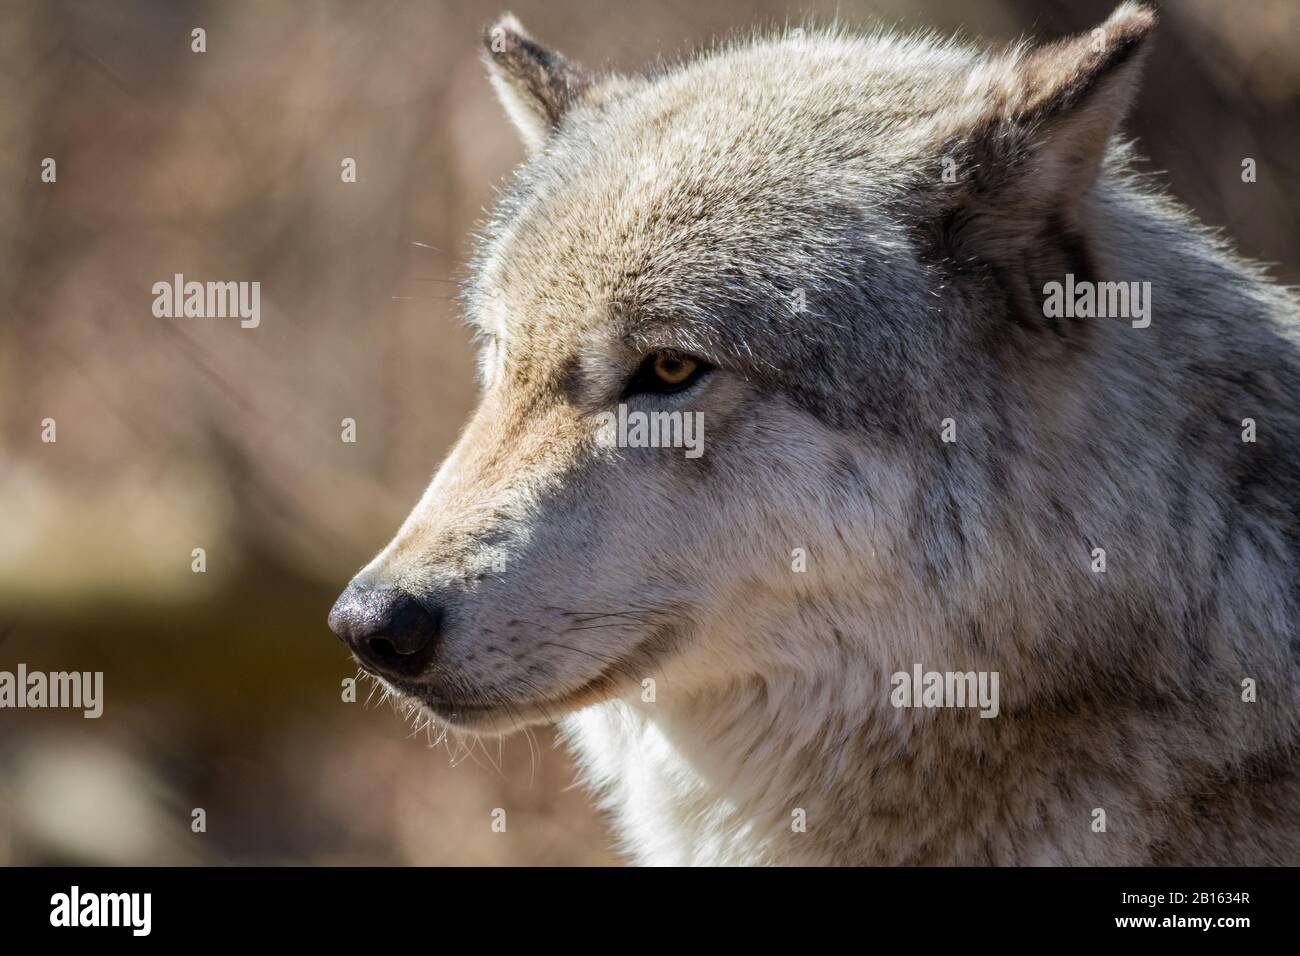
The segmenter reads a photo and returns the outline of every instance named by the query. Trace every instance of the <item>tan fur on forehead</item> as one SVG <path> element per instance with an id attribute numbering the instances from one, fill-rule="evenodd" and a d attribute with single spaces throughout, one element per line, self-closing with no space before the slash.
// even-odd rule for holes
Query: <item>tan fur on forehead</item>
<path id="1" fill-rule="evenodd" d="M 930 35 L 853 35 L 837 28 L 790 31 L 738 41 L 613 90 L 588 89 L 599 96 L 599 110 L 571 101 L 563 128 L 549 127 L 547 151 L 527 166 L 485 232 L 471 305 L 486 288 L 509 303 L 491 303 L 508 326 L 539 329 L 555 339 L 584 328 L 609 332 L 608 323 L 587 321 L 608 311 L 627 318 L 625 340 L 633 348 L 673 347 L 746 366 L 773 367 L 764 339 L 796 334 L 812 343 L 841 336 L 842 319 L 812 310 L 797 320 L 781 311 L 796 290 L 826 298 L 847 280 L 871 286 L 874 300 L 899 307 L 918 283 L 905 264 L 909 217 L 924 217 L 951 192 L 934 187 L 943 152 L 967 156 L 976 177 L 1008 163 L 975 147 L 982 138 L 1000 150 L 1019 148 L 1005 124 L 1020 121 L 1027 139 L 1050 107 L 1067 114 L 1072 104 L 1122 65 L 1154 22 L 1141 8 L 1122 7 L 1102 30 L 1108 40 L 1098 48 L 1088 36 L 1033 52 L 984 53 Z M 1081 112 L 1079 141 L 1097 116 L 1091 150 L 1093 175 L 1123 106 Z M 865 264 L 856 280 L 827 271 L 835 248 Z M 996 258 L 1001 231 L 1024 229 L 1013 219 L 987 222 L 985 248 Z M 1088 183 L 1060 178 L 1041 195 L 1082 195 Z M 1039 176 L 1021 176 L 1026 193 L 1057 174 L 1046 151 Z M 1035 204 L 1007 194 L 999 207 L 1014 212 Z M 928 165 L 930 186 L 917 191 L 917 174 Z M 1130 84 L 1112 84 L 1123 96 L 1131 94 Z M 1062 136 L 1061 156 L 1076 148 Z"/>

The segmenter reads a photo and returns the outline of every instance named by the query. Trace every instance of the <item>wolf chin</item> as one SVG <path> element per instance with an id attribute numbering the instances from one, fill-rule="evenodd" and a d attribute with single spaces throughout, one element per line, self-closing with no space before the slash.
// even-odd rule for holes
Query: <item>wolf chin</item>
<path id="1" fill-rule="evenodd" d="M 1117 130 L 1136 91 L 1155 16 L 1127 3 L 1094 31 L 1048 45 L 982 51 L 932 37 L 806 29 L 746 39 L 640 77 L 588 71 L 539 44 L 508 16 L 485 33 L 487 71 L 528 155 L 484 230 L 464 300 L 481 345 L 481 405 L 394 540 L 351 581 L 329 623 L 385 685 L 457 729 L 498 734 L 535 722 L 558 720 L 633 859 L 649 864 L 1299 864 L 1300 379 L 1296 302 L 1137 172 Z M 914 670 L 999 675 L 1000 707 L 992 720 L 967 707 L 894 707 L 889 675 Z M 701 412 L 709 436 L 701 455 L 598 441 L 599 422 L 621 403 L 641 412 Z M 1150 283 L 1149 323 L 1045 314 L 1044 287 L 1070 274 L 1076 283 Z"/>

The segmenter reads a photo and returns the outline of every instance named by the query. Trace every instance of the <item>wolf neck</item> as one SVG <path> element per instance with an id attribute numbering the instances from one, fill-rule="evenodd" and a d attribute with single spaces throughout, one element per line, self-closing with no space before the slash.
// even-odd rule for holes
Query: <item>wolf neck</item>
<path id="1" fill-rule="evenodd" d="M 648 865 L 1138 865 L 1196 862 L 1197 843 L 1230 833 L 1244 859 L 1286 852 L 1262 846 L 1247 805 L 1295 805 L 1300 789 L 1285 771 L 1288 748 L 1262 745 L 1251 755 L 1241 746 L 1242 728 L 1220 701 L 1205 701 L 1196 709 L 1089 694 L 1004 712 L 990 721 L 968 710 L 902 710 L 863 702 L 883 696 L 871 678 L 846 667 L 839 682 L 779 678 L 745 682 L 675 705 L 611 700 L 568 717 L 564 730 L 631 860 Z M 1277 770 L 1269 793 L 1248 794 L 1238 783 L 1205 790 L 1193 778 L 1205 756 L 1230 766 L 1244 759 Z M 1228 729 L 1198 741 L 1190 729 L 1208 711 Z M 1111 833 L 1095 830 L 1098 808 L 1109 815 Z M 1200 817 L 1215 824 L 1203 833 L 1188 821 Z"/>
<path id="2" fill-rule="evenodd" d="M 979 813 L 998 813 L 997 787 L 968 771 L 986 756 L 972 740 L 971 722 L 990 724 L 971 712 L 960 715 L 898 711 L 888 705 L 888 676 L 845 666 L 837 678 L 787 675 L 747 681 L 674 702 L 612 701 L 570 717 L 565 728 L 590 783 L 601 793 L 629 855 L 640 863 L 729 865 L 990 862 L 982 848 L 985 831 Z M 951 794 L 968 785 L 983 786 L 979 809 Z M 1005 767 L 1004 758 L 992 756 L 990 767 Z"/>
<path id="3" fill-rule="evenodd" d="M 927 787 L 950 788 L 939 752 L 927 750 L 934 715 L 904 714 L 879 705 L 888 677 L 846 668 L 837 682 L 788 676 L 747 681 L 674 703 L 609 702 L 580 712 L 565 724 L 590 783 L 598 789 L 630 856 L 641 863 L 733 865 L 927 862 L 926 827 L 937 833 L 957 828 L 958 820 L 943 821 L 924 808 Z"/>

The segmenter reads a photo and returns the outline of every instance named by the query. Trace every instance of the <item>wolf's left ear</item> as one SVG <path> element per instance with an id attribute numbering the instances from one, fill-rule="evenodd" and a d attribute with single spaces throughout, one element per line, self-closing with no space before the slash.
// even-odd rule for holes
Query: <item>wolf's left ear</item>
<path id="1" fill-rule="evenodd" d="M 1147 42 L 1157 22 L 1153 11 L 1137 3 L 1123 3 L 1099 28 L 1030 51 L 1018 50 L 986 65 L 984 106 L 974 126 L 959 135 L 973 171 L 972 212 L 979 216 L 981 205 L 999 231 L 1031 235 L 1025 227 L 1045 219 L 1072 219 L 1071 213 L 1098 177 L 1108 145 L 1136 95 Z"/>
<path id="2" fill-rule="evenodd" d="M 595 82 L 592 74 L 534 40 L 513 15 L 507 14 L 485 30 L 483 58 L 492 84 L 508 115 L 518 130 L 528 153 L 534 153 L 540 148 L 567 111 L 581 100 Z"/>

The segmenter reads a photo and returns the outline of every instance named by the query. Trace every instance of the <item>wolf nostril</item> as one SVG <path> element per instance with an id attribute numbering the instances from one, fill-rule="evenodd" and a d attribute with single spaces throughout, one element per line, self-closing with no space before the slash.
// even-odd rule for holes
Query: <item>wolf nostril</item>
<path id="1" fill-rule="evenodd" d="M 431 632 L 426 636 L 421 634 L 417 640 L 398 642 L 384 636 L 372 637 L 367 640 L 369 652 L 376 658 L 381 660 L 393 658 L 408 657 L 420 653 L 432 640 L 435 635 Z"/>
<path id="2" fill-rule="evenodd" d="M 378 670 L 395 672 L 405 676 L 415 676 L 426 666 L 433 655 L 442 619 L 441 610 L 428 608 L 414 596 L 395 588 L 366 588 L 353 582 L 339 598 L 329 616 L 329 626 L 348 646 L 364 665 Z"/>
<path id="3" fill-rule="evenodd" d="M 370 651 L 374 656 L 381 659 L 389 657 L 400 656 L 393 644 L 385 638 L 370 638 L 367 643 Z"/>

